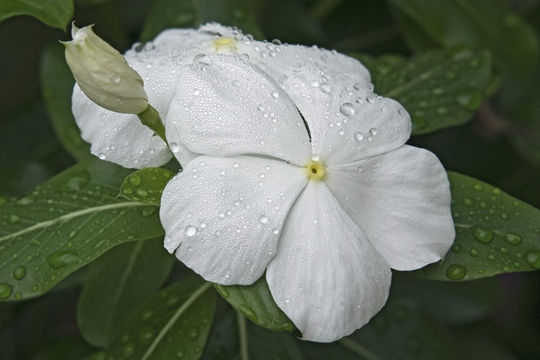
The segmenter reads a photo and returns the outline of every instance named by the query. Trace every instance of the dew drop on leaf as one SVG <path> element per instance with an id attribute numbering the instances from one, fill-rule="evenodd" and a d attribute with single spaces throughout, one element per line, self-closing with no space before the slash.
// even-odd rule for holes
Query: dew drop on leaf
<path id="1" fill-rule="evenodd" d="M 68 251 L 59 251 L 52 254 L 47 257 L 47 261 L 50 266 L 55 269 L 58 269 L 77 262 L 79 258 L 78 254 L 73 250 Z"/>
<path id="2" fill-rule="evenodd" d="M 522 243 L 523 240 L 521 236 L 516 234 L 509 233 L 505 235 L 505 240 L 510 244 L 516 246 Z"/>
<path id="3" fill-rule="evenodd" d="M 6 283 L 0 283 L 0 299 L 4 299 L 8 298 L 11 294 L 12 292 L 12 287 L 10 284 Z"/>
<path id="4" fill-rule="evenodd" d="M 473 228 L 473 235 L 476 240 L 481 243 L 486 244 L 490 243 L 493 239 L 494 238 L 494 234 L 491 230 L 480 228 Z"/>
<path id="5" fill-rule="evenodd" d="M 467 269 L 463 266 L 458 264 L 452 264 L 447 268 L 446 272 L 446 276 L 451 280 L 460 280 L 464 278 L 467 273 Z"/>
<path id="6" fill-rule="evenodd" d="M 529 265 L 536 269 L 540 269 L 540 250 L 530 250 L 526 255 L 526 260 Z"/>
<path id="7" fill-rule="evenodd" d="M 12 275 L 15 280 L 22 280 L 25 276 L 27 272 L 27 271 L 26 267 L 21 265 L 22 266 L 17 266 L 13 271 Z"/>

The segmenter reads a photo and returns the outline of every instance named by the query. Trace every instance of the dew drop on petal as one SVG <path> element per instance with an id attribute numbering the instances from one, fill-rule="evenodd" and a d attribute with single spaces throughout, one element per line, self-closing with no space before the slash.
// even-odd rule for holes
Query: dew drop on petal
<path id="1" fill-rule="evenodd" d="M 263 224 L 267 224 L 268 222 L 268 217 L 264 215 L 261 215 L 259 219 L 259 221 Z"/>
<path id="2" fill-rule="evenodd" d="M 184 232 L 186 236 L 191 237 L 195 235 L 197 231 L 197 230 L 194 225 L 189 225 L 185 227 Z"/>
<path id="3" fill-rule="evenodd" d="M 363 134 L 360 132 L 356 132 L 358 133 L 355 133 L 354 137 L 356 141 L 360 141 L 359 142 L 363 140 L 364 138 Z"/>
<path id="4" fill-rule="evenodd" d="M 340 112 L 344 115 L 349 117 L 354 115 L 355 114 L 355 110 L 354 105 L 348 102 L 344 103 L 343 103 L 340 108 Z"/>

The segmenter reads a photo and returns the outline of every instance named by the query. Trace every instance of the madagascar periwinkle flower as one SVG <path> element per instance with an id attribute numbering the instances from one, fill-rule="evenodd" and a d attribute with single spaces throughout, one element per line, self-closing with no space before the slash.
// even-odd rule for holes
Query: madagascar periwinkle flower
<path id="1" fill-rule="evenodd" d="M 197 30 L 169 30 L 161 34 L 147 50 L 127 52 L 126 57 L 135 69 L 148 70 L 143 76 L 163 82 L 148 89 L 149 98 L 158 103 L 171 153 L 182 163 L 183 169 L 165 188 L 161 202 L 160 217 L 166 233 L 165 248 L 206 280 L 225 285 L 249 285 L 264 275 L 275 302 L 293 322 L 306 340 L 328 342 L 340 339 L 366 324 L 385 304 L 390 289 L 391 269 L 408 270 L 418 269 L 443 257 L 453 241 L 454 233 L 447 176 L 439 160 L 429 151 L 406 145 L 411 132 L 411 122 L 407 111 L 396 101 L 376 95 L 367 70 L 360 62 L 341 54 L 317 48 L 255 41 L 234 30 L 211 24 Z M 94 107 L 77 91 L 73 96 L 76 119 L 94 150 L 105 151 L 111 160 L 132 167 L 159 166 L 169 159 L 159 143 L 150 143 L 147 138 L 151 132 L 138 123 Z"/>
<path id="2" fill-rule="evenodd" d="M 73 23 L 72 28 L 72 41 L 64 42 L 66 60 L 81 90 L 93 101 L 100 106 L 112 111 L 121 113 L 138 114 L 144 111 L 148 106 L 148 100 L 143 85 L 143 81 L 137 72 L 130 67 L 124 57 L 115 49 L 95 34 L 92 30 L 92 25 L 79 29 Z"/>

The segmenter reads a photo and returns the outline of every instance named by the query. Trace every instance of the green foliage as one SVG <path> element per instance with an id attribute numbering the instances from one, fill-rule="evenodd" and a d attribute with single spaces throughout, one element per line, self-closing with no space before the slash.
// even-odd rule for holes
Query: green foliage
<path id="1" fill-rule="evenodd" d="M 163 232 L 156 215 L 156 208 L 146 203 L 116 199 L 117 190 L 128 171 L 112 164 L 96 160 L 74 166 L 38 187 L 24 197 L 0 207 L 0 300 L 19 300 L 43 294 L 70 273 L 90 262 L 112 247 L 126 241 L 150 239 L 161 236 Z"/>
<path id="2" fill-rule="evenodd" d="M 162 238 L 149 240 L 133 242 L 121 245 L 108 252 L 90 265 L 89 273 L 82 290 L 78 304 L 77 313 L 78 324 L 82 334 L 89 343 L 98 346 L 106 346 L 110 344 L 122 326 L 125 318 L 142 300 L 155 291 L 159 289 L 169 274 L 173 264 L 173 258 L 164 250 Z"/>
<path id="3" fill-rule="evenodd" d="M 169 0 L 156 0 L 153 5 L 145 23 L 141 36 L 141 41 L 148 41 L 152 39 L 165 29 L 173 27 L 193 27 L 208 22 L 215 21 L 227 25 L 236 26 L 242 29 L 247 33 L 251 33 L 255 36 L 262 37 L 261 31 L 257 25 L 253 16 L 249 9 L 250 2 L 243 0 L 202 0 L 198 1 L 184 0 L 179 0 L 172 2 Z"/>
<path id="4" fill-rule="evenodd" d="M 492 276 L 498 274 L 511 272 L 530 271 L 540 269 L 540 210 L 533 207 L 508 195 L 497 188 L 472 178 L 456 173 L 449 173 L 451 183 L 452 195 L 452 209 L 456 232 L 456 238 L 452 248 L 442 261 L 417 271 L 418 275 L 431 279 L 449 281 L 462 281 Z"/>
<path id="5" fill-rule="evenodd" d="M 0 20 L 17 15 L 31 15 L 47 25 L 61 29 L 65 29 L 72 17 L 74 9 L 72 0 L 3 0 L 0 4 Z"/>
<path id="6" fill-rule="evenodd" d="M 377 59 L 364 56 L 359 57 L 371 71 L 372 77 L 376 92 L 382 95 L 397 99 L 408 111 L 412 118 L 414 135 L 428 133 L 445 127 L 463 124 L 469 120 L 476 109 L 482 104 L 491 71 L 491 61 L 488 52 L 459 48 L 441 50 L 435 50 L 419 54 L 407 59 L 397 56 L 383 56 Z"/>
<path id="7" fill-rule="evenodd" d="M 480 48 L 488 49 L 492 52 L 495 63 L 509 73 L 515 75 L 524 75 L 534 68 L 538 55 L 538 39 L 532 28 L 521 18 L 510 10 L 507 1 L 501 0 L 433 0 L 429 1 L 419 0 L 390 0 L 390 2 L 398 8 L 417 24 L 425 36 L 437 43 L 446 46 L 453 46 L 459 44 L 468 44 Z"/>
<path id="8" fill-rule="evenodd" d="M 272 330 L 281 331 L 292 331 L 294 326 L 284 313 L 278 308 L 273 299 L 264 276 L 250 286 L 226 286 L 215 284 L 216 289 L 220 295 L 245 316 L 256 324 Z"/>
<path id="9" fill-rule="evenodd" d="M 169 359 L 180 358 L 188 360 L 198 359 L 201 355 L 210 327 L 215 305 L 215 293 L 209 290 L 211 285 L 197 279 L 189 279 L 174 284 L 151 296 L 130 314 L 120 334 L 110 347 L 103 351 L 96 353 L 91 359 L 95 360 L 108 358 L 145 360 L 150 359 Z"/>
<path id="10" fill-rule="evenodd" d="M 174 175 L 173 171 L 161 168 L 148 168 L 136 171 L 127 176 L 120 189 L 119 196 L 130 200 L 143 202 L 157 206 L 160 206 L 161 195 L 165 186 Z"/>
<path id="11" fill-rule="evenodd" d="M 270 331 L 250 323 L 247 324 L 247 332 L 245 338 L 241 337 L 238 328 L 238 323 L 244 321 L 241 315 L 237 315 L 236 320 L 231 312 L 217 324 L 209 336 L 208 342 L 202 357 L 203 360 L 236 360 L 240 359 L 240 352 L 241 344 L 247 348 L 249 358 L 260 360 L 304 360 L 303 355 L 294 339 L 292 335 L 281 332 Z"/>
<path id="12" fill-rule="evenodd" d="M 76 123 L 71 110 L 71 96 L 75 82 L 64 56 L 64 47 L 60 44 L 51 44 L 44 52 L 42 56 L 40 69 L 42 94 L 51 122 L 58 137 L 65 149 L 77 160 L 82 161 L 90 157 L 89 146 L 81 137 L 80 131 Z"/>

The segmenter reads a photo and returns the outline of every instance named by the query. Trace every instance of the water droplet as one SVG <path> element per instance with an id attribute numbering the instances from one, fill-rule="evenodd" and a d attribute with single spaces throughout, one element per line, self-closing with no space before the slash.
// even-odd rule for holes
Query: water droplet
<path id="1" fill-rule="evenodd" d="M 276 99 L 279 98 L 279 93 L 276 91 L 272 91 L 271 96 L 272 94 L 272 97 Z"/>
<path id="2" fill-rule="evenodd" d="M 510 244 L 516 246 L 522 243 L 523 240 L 521 236 L 517 234 L 516 234 L 509 233 L 505 235 L 505 240 Z"/>
<path id="3" fill-rule="evenodd" d="M 12 292 L 12 287 L 10 284 L 6 283 L 0 283 L 0 299 L 4 299 L 8 298 L 11 294 Z"/>
<path id="4" fill-rule="evenodd" d="M 258 317 L 251 307 L 245 304 L 241 304 L 239 307 L 240 312 L 244 315 L 249 319 L 255 322 L 259 321 L 258 320 Z"/>
<path id="5" fill-rule="evenodd" d="M 447 268 L 446 272 L 446 276 L 451 280 L 459 280 L 463 279 L 466 275 L 467 274 L 467 270 L 464 266 L 457 264 L 452 264 Z"/>
<path id="6" fill-rule="evenodd" d="M 264 215 L 261 215 L 259 219 L 259 221 L 263 224 L 267 224 L 268 222 L 268 217 Z"/>
<path id="7" fill-rule="evenodd" d="M 79 258 L 78 254 L 73 250 L 67 251 L 61 251 L 55 252 L 47 257 L 47 262 L 52 268 L 57 269 L 64 267 L 77 262 Z"/>
<path id="8" fill-rule="evenodd" d="M 171 151 L 176 154 L 177 153 L 180 151 L 180 147 L 178 143 L 174 142 L 171 142 L 169 145 Z"/>
<path id="9" fill-rule="evenodd" d="M 196 339 L 199 335 L 200 334 L 199 329 L 194 327 L 195 328 L 193 328 L 189 331 L 188 336 L 192 339 Z"/>
<path id="10" fill-rule="evenodd" d="M 193 91 L 193 95 L 196 96 L 200 95 L 200 90 L 198 89 L 194 89 Z"/>
<path id="11" fill-rule="evenodd" d="M 272 233 L 275 235 L 279 234 L 280 230 L 279 232 L 279 229 L 273 229 Z"/>
<path id="12" fill-rule="evenodd" d="M 146 344 L 152 343 L 151 342 L 154 336 L 154 330 L 152 327 L 146 326 L 141 329 L 138 335 L 138 338 L 141 343 Z"/>
<path id="13" fill-rule="evenodd" d="M 319 88 L 321 91 L 322 92 L 327 94 L 331 91 L 331 87 L 328 84 L 324 83 L 322 84 L 321 84 Z"/>
<path id="14" fill-rule="evenodd" d="M 370 135 L 373 136 L 377 135 L 377 133 L 378 133 L 376 128 L 371 128 L 369 131 Z"/>
<path id="15" fill-rule="evenodd" d="M 493 239 L 494 238 L 494 234 L 491 230 L 480 228 L 473 228 L 472 232 L 475 239 L 481 243 L 486 244 L 490 243 Z"/>
<path id="16" fill-rule="evenodd" d="M 129 181 L 132 185 L 137 186 L 141 184 L 141 179 L 139 175 L 134 174 L 129 177 Z"/>
<path id="17" fill-rule="evenodd" d="M 11 224 L 15 224 L 19 222 L 20 221 L 20 217 L 18 215 L 12 214 L 11 214 L 8 219 L 8 222 Z"/>
<path id="18" fill-rule="evenodd" d="M 529 265 L 536 269 L 540 269 L 540 250 L 530 250 L 526 255 L 526 260 Z"/>
<path id="19" fill-rule="evenodd" d="M 191 237 L 195 235 L 197 231 L 196 227 L 192 225 L 189 225 L 185 227 L 184 232 L 186 236 Z"/>
<path id="20" fill-rule="evenodd" d="M 354 105 L 348 102 L 344 103 L 340 106 L 340 112 L 344 115 L 348 117 L 352 116 L 355 114 L 355 110 Z"/>
<path id="21" fill-rule="evenodd" d="M 106 158 L 105 154 L 101 153 L 98 155 L 98 158 L 101 160 L 105 160 Z"/>
<path id="22" fill-rule="evenodd" d="M 321 159 L 320 158 L 319 155 L 314 154 L 313 156 L 312 154 L 312 161 L 317 162 Z"/>
<path id="23" fill-rule="evenodd" d="M 479 253 L 477 249 L 473 248 L 471 248 L 469 252 L 469 254 L 473 257 L 478 257 Z"/>
<path id="24" fill-rule="evenodd" d="M 363 134 L 360 132 L 356 132 L 354 136 L 355 140 L 359 142 L 363 140 L 364 138 Z"/>
<path id="25" fill-rule="evenodd" d="M 136 192 L 136 194 L 142 197 L 146 197 L 148 194 L 146 190 L 141 189 L 137 189 Z"/>
<path id="26" fill-rule="evenodd" d="M 21 265 L 22 266 L 17 266 L 13 271 L 12 275 L 15 280 L 22 280 L 25 276 L 27 271 L 26 267 Z"/>

